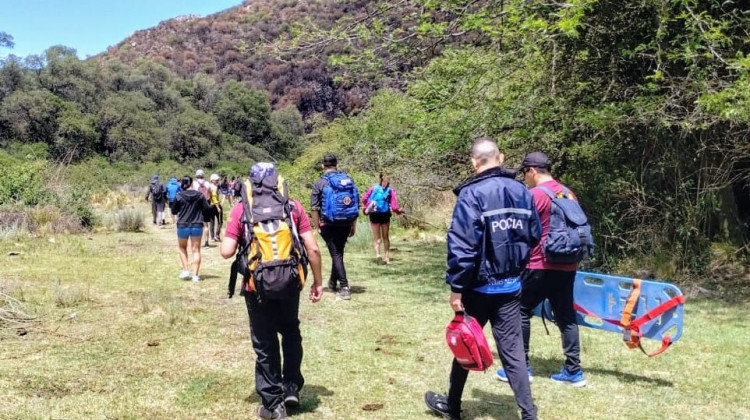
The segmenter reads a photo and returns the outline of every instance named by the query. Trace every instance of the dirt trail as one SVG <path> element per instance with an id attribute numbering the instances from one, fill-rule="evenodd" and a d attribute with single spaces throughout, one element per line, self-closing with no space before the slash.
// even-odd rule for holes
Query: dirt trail
<path id="1" fill-rule="evenodd" d="M 219 253 L 219 248 L 220 242 L 209 241 L 209 248 L 205 248 L 201 245 L 201 257 L 200 276 L 205 280 L 220 280 L 222 282 L 228 278 L 230 267 L 233 259 L 223 259 Z M 162 248 L 171 252 L 170 257 L 174 262 L 174 267 L 175 277 L 179 273 L 180 269 L 179 255 L 177 246 L 176 225 L 171 223 L 171 219 L 167 216 L 168 224 L 164 226 L 157 226 L 149 223 L 146 229 L 147 233 L 153 236 L 154 240 L 159 242 Z M 192 267 L 192 254 L 190 251 L 190 243 L 188 243 L 188 257 Z M 224 224 L 222 231 L 222 239 L 225 226 Z"/>

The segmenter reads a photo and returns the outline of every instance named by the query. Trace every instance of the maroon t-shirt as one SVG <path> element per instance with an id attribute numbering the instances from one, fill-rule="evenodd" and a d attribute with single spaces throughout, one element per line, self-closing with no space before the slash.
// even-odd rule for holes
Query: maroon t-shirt
<path id="1" fill-rule="evenodd" d="M 227 221 L 227 225 L 225 233 L 225 237 L 226 237 L 238 240 L 244 236 L 244 226 L 240 221 L 243 214 L 243 208 L 242 203 L 238 203 L 232 208 Z M 307 215 L 302 205 L 298 202 L 294 200 L 289 200 L 296 210 L 292 212 L 292 218 L 297 227 L 299 235 L 301 234 L 312 231 L 311 224 Z"/>
<path id="2" fill-rule="evenodd" d="M 551 205 L 551 198 L 538 186 L 543 186 L 550 190 L 555 194 L 561 193 L 565 187 L 556 180 L 550 180 L 539 185 L 530 190 L 534 198 L 536 208 L 539 215 L 542 226 L 542 236 L 538 245 L 532 249 L 529 262 L 525 268 L 532 269 L 539 269 L 569 271 L 576 271 L 578 263 L 566 264 L 560 264 L 550 263 L 545 260 L 542 246 L 546 242 L 549 230 Z M 576 195 L 571 191 L 574 197 Z"/>

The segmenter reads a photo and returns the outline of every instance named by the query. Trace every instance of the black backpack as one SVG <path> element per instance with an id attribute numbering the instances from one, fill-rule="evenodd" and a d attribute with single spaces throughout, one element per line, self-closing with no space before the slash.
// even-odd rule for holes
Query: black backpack
<path id="1" fill-rule="evenodd" d="M 163 200 L 165 196 L 165 188 L 163 184 L 159 181 L 158 180 L 155 184 L 151 184 L 151 193 L 154 200 L 157 201 Z"/>

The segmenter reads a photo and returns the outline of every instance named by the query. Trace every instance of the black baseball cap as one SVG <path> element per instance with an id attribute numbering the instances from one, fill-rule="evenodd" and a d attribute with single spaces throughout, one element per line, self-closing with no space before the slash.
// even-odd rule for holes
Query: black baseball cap
<path id="1" fill-rule="evenodd" d="M 526 168 L 530 167 L 551 169 L 551 163 L 548 157 L 544 153 L 540 152 L 533 152 L 526 155 L 521 165 L 516 171 L 519 172 Z"/>

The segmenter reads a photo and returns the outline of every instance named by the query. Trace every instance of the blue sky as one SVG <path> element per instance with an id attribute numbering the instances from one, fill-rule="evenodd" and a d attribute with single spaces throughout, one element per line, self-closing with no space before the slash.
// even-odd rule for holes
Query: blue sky
<path id="1" fill-rule="evenodd" d="M 55 45 L 62 45 L 76 49 L 80 59 L 103 52 L 109 47 L 117 44 L 135 31 L 155 26 L 161 21 L 179 16 L 191 14 L 203 16 L 215 13 L 240 4 L 243 0 L 0 0 L 0 32 L 5 32 L 13 36 L 15 45 L 12 49 L 0 48 L 0 57 L 12 54 L 22 57 L 32 54 L 40 54 L 49 47 Z"/>

